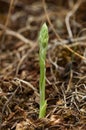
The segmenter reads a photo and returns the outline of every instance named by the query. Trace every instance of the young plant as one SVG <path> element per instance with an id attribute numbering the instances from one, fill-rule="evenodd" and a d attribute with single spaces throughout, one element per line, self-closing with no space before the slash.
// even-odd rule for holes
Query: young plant
<path id="1" fill-rule="evenodd" d="M 43 118 L 44 117 L 46 113 L 46 109 L 47 103 L 45 99 L 45 86 L 46 72 L 45 62 L 46 58 L 46 54 L 48 43 L 49 36 L 48 35 L 48 28 L 45 22 L 42 26 L 42 27 L 39 34 L 39 45 L 40 49 L 39 52 L 39 57 L 40 71 L 40 79 L 39 83 L 40 97 L 40 107 L 39 114 L 39 118 Z"/>

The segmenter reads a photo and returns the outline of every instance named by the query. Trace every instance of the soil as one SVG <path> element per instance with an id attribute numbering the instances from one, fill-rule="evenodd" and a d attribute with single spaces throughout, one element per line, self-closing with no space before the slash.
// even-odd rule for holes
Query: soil
<path id="1" fill-rule="evenodd" d="M 86 0 L 54 0 L 36 0 L 38 1 L 32 0 L 0 0 L 0 130 L 77 130 L 86 130 Z M 46 114 L 45 118 L 39 119 L 39 79 L 40 75 L 39 58 L 39 48 L 38 39 L 39 33 L 41 26 L 45 21 L 47 25 L 49 30 L 49 40 L 46 59 L 46 92 L 47 107 Z"/>

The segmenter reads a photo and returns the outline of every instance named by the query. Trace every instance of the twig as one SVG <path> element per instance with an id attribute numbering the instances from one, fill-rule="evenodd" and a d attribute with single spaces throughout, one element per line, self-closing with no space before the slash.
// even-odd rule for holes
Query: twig
<path id="1" fill-rule="evenodd" d="M 15 37 L 19 39 L 25 43 L 30 45 L 30 47 L 32 47 L 34 42 L 26 38 L 22 35 L 17 32 L 14 31 L 9 29 L 6 29 L 5 33 L 7 34 L 5 35 L 10 35 Z M 0 28 L 3 29 L 4 29 L 4 25 L 0 24 Z"/>
<path id="2" fill-rule="evenodd" d="M 64 86 L 64 82 L 61 87 L 62 93 L 63 93 L 64 103 L 64 107 L 67 108 L 67 104 L 65 92 L 64 88 L 63 84 Z"/>
<path id="3" fill-rule="evenodd" d="M 48 21 L 48 22 L 50 25 L 57 38 L 60 42 L 59 42 L 61 46 L 62 46 L 68 50 L 72 53 L 79 57 L 81 59 L 86 60 L 86 58 L 83 56 L 74 51 L 69 47 L 67 45 L 63 45 L 62 42 L 64 41 L 57 33 L 51 22 L 49 17 L 47 13 L 45 2 L 45 0 L 42 0 L 43 4 L 44 12 L 45 10 L 46 17 Z M 83 1 L 84 1 L 85 0 L 83 0 Z"/>
<path id="4" fill-rule="evenodd" d="M 19 69 L 22 63 L 23 63 L 27 56 L 27 52 L 20 60 L 17 66 L 16 71 L 16 77 L 18 75 Z"/>
<path id="5" fill-rule="evenodd" d="M 39 97 L 39 95 L 36 88 L 30 83 L 24 80 L 17 78 L 14 79 L 20 82 L 25 84 L 35 92 L 38 97 Z"/>
<path id="6" fill-rule="evenodd" d="M 86 57 L 86 49 L 85 47 L 84 53 L 84 57 Z M 84 60 L 83 61 L 86 65 L 86 60 Z"/>
<path id="7" fill-rule="evenodd" d="M 3 44 L 5 37 L 5 33 L 4 33 L 6 30 L 7 26 L 8 26 L 11 13 L 12 7 L 14 0 L 11 0 L 10 3 L 9 9 L 6 21 L 4 27 L 2 31 L 2 34 L 4 34 L 2 37 L 1 44 Z"/>
<path id="8" fill-rule="evenodd" d="M 37 45 L 36 43 L 35 45 L 33 44 L 32 48 L 29 50 L 28 51 L 21 59 L 18 64 L 16 70 L 16 77 L 18 73 L 20 67 L 24 61 L 28 56 L 35 48 Z"/>
<path id="9" fill-rule="evenodd" d="M 74 15 L 74 14 L 77 10 L 81 4 L 82 2 L 83 1 L 79 0 L 78 1 L 70 12 L 67 13 L 65 20 L 66 25 L 69 36 L 69 38 L 73 38 L 72 30 L 71 29 L 69 19 L 70 21 L 70 17 Z"/>
<path id="10" fill-rule="evenodd" d="M 45 0 L 42 0 L 43 6 L 47 20 L 48 20 L 48 22 L 52 29 L 59 41 L 62 41 L 61 37 L 59 36 L 53 26 L 53 25 L 50 20 L 49 16 L 48 16 L 46 7 Z"/>
<path id="11" fill-rule="evenodd" d="M 71 43 L 73 43 L 68 46 L 72 47 L 78 45 L 82 45 L 82 41 L 86 41 L 86 36 L 81 36 L 83 37 L 73 38 L 72 37 L 71 41 L 67 40 L 62 40 L 64 41 L 60 42 L 57 40 L 51 41 L 55 43 L 54 44 L 53 46 L 55 47 L 62 44 L 63 45 Z M 84 45 L 85 47 L 85 44 Z"/>
<path id="12" fill-rule="evenodd" d="M 16 88 L 16 89 L 6 102 L 3 107 L 2 110 L 2 116 L 0 120 L 0 130 L 1 130 L 3 117 L 5 109 L 6 109 L 6 107 L 12 99 L 14 95 L 15 95 L 18 90 L 20 86 Z"/>

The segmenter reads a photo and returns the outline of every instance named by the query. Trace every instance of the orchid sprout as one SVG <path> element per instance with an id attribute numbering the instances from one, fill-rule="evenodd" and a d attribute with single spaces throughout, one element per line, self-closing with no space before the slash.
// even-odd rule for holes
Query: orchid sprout
<path id="1" fill-rule="evenodd" d="M 40 79 L 39 84 L 40 98 L 40 107 L 39 114 L 39 118 L 43 118 L 45 116 L 46 112 L 47 101 L 45 99 L 45 86 L 46 72 L 45 62 L 46 58 L 46 54 L 48 43 L 49 36 L 48 35 L 48 28 L 46 24 L 47 23 L 44 23 L 40 31 L 39 36 L 39 46 L 40 48 L 39 53 L 39 57 L 40 71 Z"/>

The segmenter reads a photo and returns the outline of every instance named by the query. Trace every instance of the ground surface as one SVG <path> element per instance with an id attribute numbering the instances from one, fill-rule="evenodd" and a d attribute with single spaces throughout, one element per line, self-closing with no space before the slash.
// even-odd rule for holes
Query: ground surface
<path id="1" fill-rule="evenodd" d="M 3 130 L 65 130 L 86 130 L 86 0 L 72 0 L 68 1 L 60 0 L 49 0 L 45 1 L 33 0 L 0 0 L 0 129 Z M 39 59 L 38 52 L 39 54 L 38 39 L 38 34 L 41 26 L 45 21 L 49 28 L 49 41 L 46 62 L 46 89 L 47 111 L 45 119 L 38 119 L 39 109 Z"/>

